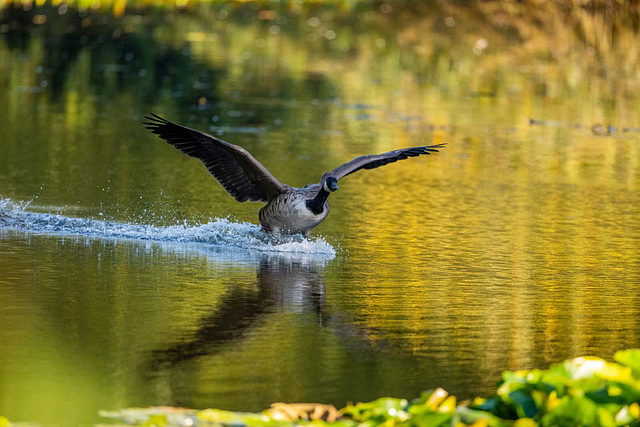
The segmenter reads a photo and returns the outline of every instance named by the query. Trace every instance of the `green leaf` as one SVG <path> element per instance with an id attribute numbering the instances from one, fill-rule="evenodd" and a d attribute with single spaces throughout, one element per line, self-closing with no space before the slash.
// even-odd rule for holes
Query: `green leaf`
<path id="1" fill-rule="evenodd" d="M 384 397 L 368 403 L 360 403 L 346 407 L 341 411 L 343 415 L 351 418 L 355 421 L 361 422 L 370 421 L 377 423 L 382 423 L 389 419 L 393 419 L 397 418 L 402 421 L 402 414 L 408 410 L 408 401 L 403 399 Z"/>
<path id="2" fill-rule="evenodd" d="M 517 390 L 510 393 L 509 396 L 510 400 L 515 404 L 517 414 L 522 418 L 533 418 L 538 414 L 538 410 L 533 399 L 530 394 L 525 392 L 521 390 Z"/>
<path id="3" fill-rule="evenodd" d="M 330 423 L 321 420 L 305 421 L 297 421 L 295 425 L 300 425 L 318 427 L 324 427 L 328 426 L 337 427 L 357 427 L 358 423 L 350 420 L 340 419 Z M 282 426 L 283 424 L 278 424 Z M 284 424 L 285 426 L 289 424 Z"/>
<path id="4" fill-rule="evenodd" d="M 447 413 L 429 412 L 431 413 L 424 413 L 413 416 L 408 424 L 412 426 L 421 427 L 433 427 L 450 426 L 453 418 L 453 414 Z"/>
<path id="5" fill-rule="evenodd" d="M 580 396 L 564 396 L 557 405 L 541 418 L 541 422 L 542 426 L 557 427 L 557 426 L 574 427 L 583 426 L 587 427 L 600 425 L 597 411 L 597 407 L 595 403 L 587 398 Z"/>
<path id="6" fill-rule="evenodd" d="M 633 375 L 638 379 L 640 379 L 640 349 L 631 349 L 627 350 L 619 351 L 614 354 L 614 360 L 622 365 L 632 368 Z"/>
<path id="7" fill-rule="evenodd" d="M 494 413 L 495 414 L 498 406 L 501 400 L 495 397 L 490 399 L 476 399 L 470 403 L 469 407 L 473 409 Z"/>
<path id="8" fill-rule="evenodd" d="M 483 425 L 483 421 L 490 427 L 506 427 L 512 425 L 512 421 L 502 419 L 490 413 L 474 409 L 467 407 L 461 406 L 458 407 L 456 412 L 462 422 L 470 425 L 476 423 Z"/>
<path id="9" fill-rule="evenodd" d="M 146 427 L 162 427 L 167 426 L 167 417 L 164 415 L 151 415 L 142 425 Z"/>

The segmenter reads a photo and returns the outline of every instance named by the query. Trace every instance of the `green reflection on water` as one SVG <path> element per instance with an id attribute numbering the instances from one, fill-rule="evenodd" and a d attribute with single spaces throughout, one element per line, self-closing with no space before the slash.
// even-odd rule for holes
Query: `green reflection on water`
<path id="1" fill-rule="evenodd" d="M 221 7 L 201 6 L 196 13 L 132 13 L 121 18 L 49 6 L 3 10 L 0 19 L 0 198 L 33 201 L 29 209 L 78 217 L 159 224 L 192 223 L 223 216 L 256 223 L 259 204 L 237 204 L 211 178 L 201 165 L 158 141 L 139 124 L 150 110 L 246 147 L 283 182 L 298 186 L 317 181 L 323 172 L 358 155 L 431 142 L 449 142 L 443 153 L 349 176 L 331 198 L 332 213 L 317 231 L 340 250 L 337 258 L 323 265 L 282 258 L 245 260 L 216 251 L 201 253 L 190 248 L 2 232 L 0 244 L 0 330 L 0 413 L 12 419 L 71 424 L 93 421 L 98 409 L 157 404 L 258 411 L 273 401 L 322 401 L 342 406 L 348 400 L 370 400 L 382 395 L 413 397 L 421 390 L 441 386 L 462 397 L 489 392 L 502 370 L 532 367 L 587 353 L 609 357 L 613 350 L 639 346 L 640 222 L 640 126 L 637 55 L 637 16 L 630 11 L 612 17 L 599 10 L 496 10 L 493 2 L 452 5 L 392 9 L 276 11 L 287 21 L 260 20 L 258 5 L 233 6 L 222 20 Z M 539 12 L 557 19 L 534 20 Z"/>

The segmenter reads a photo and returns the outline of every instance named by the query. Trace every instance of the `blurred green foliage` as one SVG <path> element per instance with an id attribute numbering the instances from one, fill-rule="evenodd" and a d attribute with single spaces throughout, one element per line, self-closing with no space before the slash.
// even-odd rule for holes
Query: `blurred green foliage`
<path id="1" fill-rule="evenodd" d="M 551 366 L 548 370 L 504 371 L 495 396 L 490 398 L 477 398 L 469 402 L 458 402 L 443 389 L 432 390 L 411 401 L 396 398 L 384 397 L 371 402 L 348 405 L 340 411 L 342 418 L 332 422 L 323 421 L 322 416 L 317 419 L 295 419 L 284 417 L 281 412 L 240 413 L 211 409 L 200 411 L 171 408 L 136 408 L 110 412 L 102 412 L 102 416 L 132 425 L 180 426 L 185 425 L 281 426 L 305 425 L 438 427 L 436 426 L 512 426 L 516 427 L 537 426 L 640 426 L 640 349 L 619 351 L 613 356 L 618 364 L 594 357 L 580 357 Z"/>

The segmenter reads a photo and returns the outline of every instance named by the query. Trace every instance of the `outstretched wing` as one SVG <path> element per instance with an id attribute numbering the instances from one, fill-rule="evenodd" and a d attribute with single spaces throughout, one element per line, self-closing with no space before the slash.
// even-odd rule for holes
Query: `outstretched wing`
<path id="1" fill-rule="evenodd" d="M 428 155 L 434 152 L 438 152 L 440 148 L 442 148 L 447 144 L 442 144 L 408 148 L 396 150 L 377 155 L 368 155 L 358 157 L 338 167 L 324 176 L 333 176 L 338 180 L 346 176 L 362 169 L 373 169 L 391 163 L 411 157 L 416 157 L 422 155 Z"/>
<path id="2" fill-rule="evenodd" d="M 266 202 L 272 200 L 281 193 L 283 186 L 270 172 L 245 149 L 199 131 L 170 122 L 154 114 L 145 118 L 149 121 L 144 123 L 145 127 L 158 136 L 184 153 L 201 161 L 227 192 L 240 202 L 248 200 Z"/>

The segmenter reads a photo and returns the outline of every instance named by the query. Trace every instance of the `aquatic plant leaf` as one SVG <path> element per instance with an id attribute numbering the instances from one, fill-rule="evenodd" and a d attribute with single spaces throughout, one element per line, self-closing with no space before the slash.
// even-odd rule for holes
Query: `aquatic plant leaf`
<path id="1" fill-rule="evenodd" d="M 498 404 L 502 401 L 498 398 L 493 397 L 489 399 L 479 398 L 475 398 L 469 405 L 470 408 L 481 410 L 483 411 L 495 413 L 496 412 Z"/>
<path id="2" fill-rule="evenodd" d="M 629 397 L 629 393 L 624 393 L 620 387 L 610 384 L 603 384 L 603 386 L 596 390 L 585 390 L 585 396 L 598 404 L 616 404 L 620 407 L 627 403 L 631 403 L 635 400 Z"/>
<path id="3" fill-rule="evenodd" d="M 476 398 L 469 404 L 469 408 L 490 413 L 502 419 L 516 419 L 517 415 L 514 408 L 510 405 L 504 402 L 500 396 L 488 399 Z"/>
<path id="4" fill-rule="evenodd" d="M 516 391 L 509 393 L 509 399 L 514 403 L 518 416 L 522 418 L 532 418 L 538 414 L 538 410 L 534 401 L 530 394 L 521 390 L 516 390 Z"/>
<path id="5" fill-rule="evenodd" d="M 381 398 L 369 403 L 359 403 L 355 405 L 349 405 L 341 411 L 342 414 L 356 421 L 361 422 L 370 421 L 376 423 L 383 422 L 390 418 L 398 417 L 402 418 L 402 414 L 408 409 L 408 401 L 404 399 L 390 398 Z"/>
<path id="6" fill-rule="evenodd" d="M 440 388 L 435 390 L 422 394 L 420 399 L 414 400 L 408 410 L 405 424 L 413 426 L 428 427 L 434 427 L 448 425 L 452 425 L 456 416 L 456 398 L 450 395 L 443 389 Z M 399 413 L 397 418 L 401 420 L 404 418 L 404 413 Z"/>
<path id="7" fill-rule="evenodd" d="M 405 419 L 403 425 L 426 427 L 448 426 L 453 425 L 456 417 L 456 400 L 454 396 L 449 396 L 447 392 L 441 389 L 422 394 L 420 399 L 414 400 L 408 410 L 406 418 L 402 412 L 398 418 L 399 420 Z"/>
<path id="8" fill-rule="evenodd" d="M 146 427 L 163 427 L 167 426 L 167 417 L 164 415 L 151 415 L 142 425 Z"/>
<path id="9" fill-rule="evenodd" d="M 149 407 L 147 408 L 129 408 L 116 411 L 99 411 L 99 415 L 104 418 L 117 419 L 127 424 L 147 426 L 154 425 L 177 425 L 183 423 L 188 419 L 193 418 L 193 411 L 184 408 L 164 407 Z"/>
<path id="10" fill-rule="evenodd" d="M 617 380 L 628 381 L 631 377 L 631 368 L 608 362 L 603 359 L 595 357 L 580 357 L 564 362 L 565 366 L 570 373 L 573 380 L 588 379 L 596 375 L 601 378 L 612 380 Z"/>
<path id="11" fill-rule="evenodd" d="M 514 422 L 513 427 L 537 427 L 538 423 L 532 419 L 528 418 L 521 418 L 523 419 L 519 419 Z"/>
<path id="12" fill-rule="evenodd" d="M 197 413 L 197 417 L 199 420 L 222 425 L 245 426 L 261 427 L 276 426 L 293 426 L 295 423 L 285 420 L 274 419 L 265 414 L 253 413 L 237 413 L 215 409 L 207 409 Z"/>
<path id="13" fill-rule="evenodd" d="M 434 411 L 438 408 L 443 401 L 450 395 L 445 389 L 440 388 L 433 390 L 431 390 L 421 393 L 421 397 L 412 401 L 412 405 L 424 405 Z"/>
<path id="14" fill-rule="evenodd" d="M 459 406 L 456 411 L 456 414 L 462 423 L 469 425 L 482 425 L 490 427 L 503 427 L 512 426 L 513 421 L 502 419 L 490 413 L 463 406 Z"/>
<path id="15" fill-rule="evenodd" d="M 640 406 L 637 402 L 619 409 L 621 410 L 616 414 L 615 418 L 617 425 L 640 425 Z"/>
<path id="16" fill-rule="evenodd" d="M 445 401 L 441 403 L 439 407 L 437 409 L 438 412 L 451 412 L 455 411 L 456 407 L 456 404 L 457 400 L 455 396 L 449 396 Z"/>
<path id="17" fill-rule="evenodd" d="M 614 354 L 614 360 L 622 365 L 626 366 L 631 368 L 634 376 L 638 379 L 640 379 L 640 349 L 631 349 L 619 351 Z"/>
<path id="18" fill-rule="evenodd" d="M 581 396 L 563 396 L 557 403 L 547 414 L 542 417 L 541 422 L 542 426 L 556 427 L 557 426 L 600 426 L 597 405 L 589 399 Z"/>
<path id="19" fill-rule="evenodd" d="M 562 371 L 555 371 L 551 370 L 544 373 L 541 377 L 540 387 L 537 389 L 549 394 L 553 391 L 559 396 L 563 396 L 566 392 L 567 388 L 571 382 L 571 380 L 567 374 L 563 366 L 561 366 Z"/>
<path id="20" fill-rule="evenodd" d="M 340 419 L 333 422 L 328 422 L 321 420 L 305 421 L 301 421 L 294 424 L 296 425 L 300 425 L 318 427 L 324 427 L 328 426 L 337 427 L 356 427 L 360 425 L 352 420 Z"/>
<path id="21" fill-rule="evenodd" d="M 453 417 L 453 413 L 426 412 L 413 416 L 408 424 L 412 426 L 421 427 L 435 427 L 448 426 L 452 424 Z"/>

